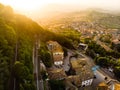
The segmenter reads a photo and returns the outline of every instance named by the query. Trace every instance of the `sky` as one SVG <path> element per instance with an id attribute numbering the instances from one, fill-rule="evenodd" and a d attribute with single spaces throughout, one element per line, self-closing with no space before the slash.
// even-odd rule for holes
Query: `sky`
<path id="1" fill-rule="evenodd" d="M 55 11 L 59 10 L 57 11 L 72 11 L 90 8 L 99 8 L 107 10 L 118 11 L 120 11 L 120 0 L 0 0 L 0 4 L 1 3 L 5 5 L 9 5 L 16 11 L 21 13 L 25 13 L 29 14 L 32 13 L 40 11 L 39 12 L 45 11 L 43 12 L 47 11 L 46 12 L 54 10 L 53 11 L 57 10 Z"/>
<path id="2" fill-rule="evenodd" d="M 86 8 L 93 7 L 102 8 L 111 9 L 115 10 L 120 9 L 120 0 L 0 0 L 0 2 L 6 5 L 8 5 L 12 6 L 15 10 L 22 11 L 27 11 L 40 9 L 50 4 L 58 4 L 65 5 L 70 7 L 71 5 L 74 9 L 74 7 L 79 7 L 77 8 L 81 7 Z"/>

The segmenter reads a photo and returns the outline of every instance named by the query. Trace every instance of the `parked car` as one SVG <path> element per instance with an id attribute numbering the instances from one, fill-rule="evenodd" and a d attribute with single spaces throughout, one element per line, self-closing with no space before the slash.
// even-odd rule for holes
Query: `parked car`
<path id="1" fill-rule="evenodd" d="M 113 69 L 111 68 L 107 69 L 110 71 L 108 72 L 113 72 Z"/>
<path id="2" fill-rule="evenodd" d="M 107 80 L 109 78 L 105 77 L 104 79 Z"/>
<path id="3" fill-rule="evenodd" d="M 97 78 L 95 74 L 93 77 L 95 80 Z"/>

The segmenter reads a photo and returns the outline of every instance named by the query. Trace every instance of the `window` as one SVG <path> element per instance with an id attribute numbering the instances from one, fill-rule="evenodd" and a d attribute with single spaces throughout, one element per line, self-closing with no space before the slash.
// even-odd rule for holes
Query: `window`
<path id="1" fill-rule="evenodd" d="M 85 86 L 83 85 L 87 86 L 91 85 L 93 80 L 94 79 L 90 79 L 82 82 L 82 86 Z"/>

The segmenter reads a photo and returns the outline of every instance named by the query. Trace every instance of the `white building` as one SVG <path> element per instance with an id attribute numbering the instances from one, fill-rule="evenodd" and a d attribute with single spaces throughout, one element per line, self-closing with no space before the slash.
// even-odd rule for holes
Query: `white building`
<path id="1" fill-rule="evenodd" d="M 64 54 L 63 50 L 61 46 L 58 42 L 54 41 L 49 41 L 48 43 L 47 41 L 47 46 L 50 51 L 52 54 L 52 55 L 54 62 L 55 65 L 62 65 L 63 63 Z"/>

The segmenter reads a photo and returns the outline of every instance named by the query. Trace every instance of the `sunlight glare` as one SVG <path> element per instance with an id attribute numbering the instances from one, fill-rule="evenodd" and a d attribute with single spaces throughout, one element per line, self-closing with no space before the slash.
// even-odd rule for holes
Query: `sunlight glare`
<path id="1" fill-rule="evenodd" d="M 31 12 L 36 11 L 44 9 L 42 8 L 48 5 L 49 7 L 50 8 L 46 8 L 48 9 L 52 8 L 50 6 L 50 4 L 55 5 L 55 4 L 58 5 L 60 4 L 66 6 L 74 8 L 72 9 L 76 8 L 74 9 L 83 8 L 81 7 L 85 8 L 88 7 L 86 8 L 93 7 L 91 8 L 96 7 L 105 9 L 104 8 L 118 9 L 120 8 L 119 6 L 120 0 L 0 0 L 0 3 L 2 3 L 6 5 L 10 5 L 14 10 L 25 12 L 29 12 L 29 11 Z M 62 7 L 61 5 L 60 7 Z"/>
<path id="2" fill-rule="evenodd" d="M 43 1 L 45 0 L 0 0 L 0 2 L 2 2 L 4 4 L 12 6 L 15 10 L 26 11 L 34 11 L 34 10 L 42 8 L 47 2 L 47 0 Z"/>

